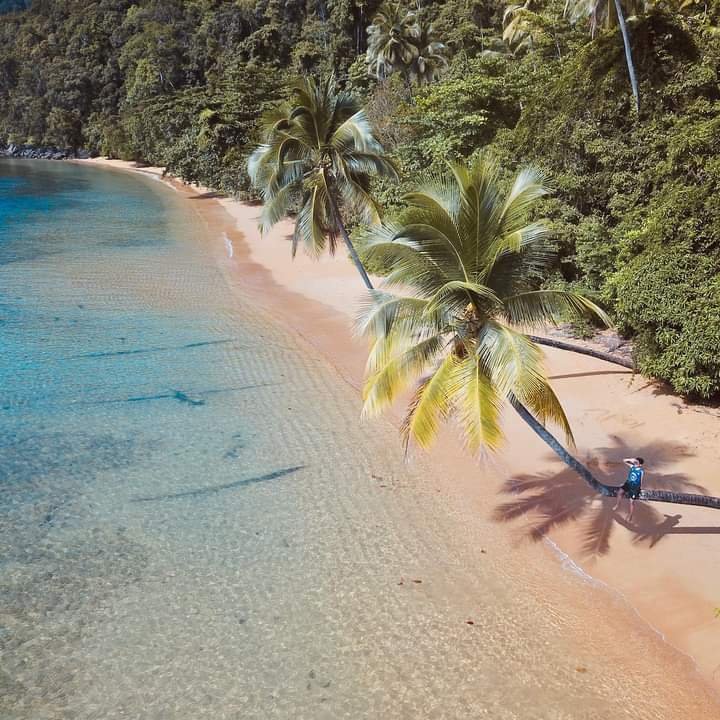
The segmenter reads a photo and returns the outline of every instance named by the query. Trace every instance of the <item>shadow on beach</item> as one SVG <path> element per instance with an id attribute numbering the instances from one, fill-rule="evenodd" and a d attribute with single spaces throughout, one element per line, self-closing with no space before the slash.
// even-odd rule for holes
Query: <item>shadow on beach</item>
<path id="1" fill-rule="evenodd" d="M 581 551 L 584 558 L 600 557 L 608 553 L 615 524 L 625 528 L 633 534 L 633 542 L 653 548 L 668 535 L 693 534 L 720 534 L 720 526 L 682 526 L 682 514 L 666 515 L 647 502 L 637 501 L 632 522 L 627 519 L 628 503 L 623 501 L 618 511 L 614 511 L 615 499 L 600 496 L 590 488 L 571 470 L 563 466 L 560 472 L 517 476 L 509 479 L 503 484 L 500 493 L 511 498 L 494 508 L 494 518 L 505 523 L 525 519 L 527 536 L 536 542 L 555 529 L 575 525 L 582 539 Z M 618 436 L 613 436 L 613 446 L 597 449 L 587 464 L 599 480 L 609 485 L 621 485 L 627 472 L 621 458 L 638 455 L 645 458 L 648 470 L 644 487 L 692 493 L 706 493 L 706 489 L 680 473 L 663 472 L 663 468 L 679 458 L 692 456 L 687 447 L 660 441 L 641 447 L 629 448 Z"/>

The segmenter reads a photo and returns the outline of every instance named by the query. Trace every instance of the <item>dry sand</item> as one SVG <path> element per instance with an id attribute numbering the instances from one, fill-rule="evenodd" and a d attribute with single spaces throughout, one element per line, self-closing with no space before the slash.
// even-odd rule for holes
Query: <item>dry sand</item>
<path id="1" fill-rule="evenodd" d="M 499 541 L 512 543 L 531 563 L 561 561 L 564 567 L 584 576 L 623 598 L 630 607 L 613 629 L 622 633 L 622 623 L 642 626 L 660 635 L 675 650 L 654 648 L 675 684 L 689 669 L 688 655 L 707 684 L 720 694 L 720 620 L 714 612 L 720 604 L 720 514 L 710 509 L 639 502 L 632 525 L 627 520 L 627 508 L 612 512 L 613 501 L 594 496 L 511 411 L 505 419 L 507 441 L 503 452 L 477 461 L 462 451 L 450 430 L 445 432 L 433 453 L 440 475 L 435 479 L 442 492 L 459 497 L 481 517 L 496 522 Z M 577 442 L 576 454 L 606 483 L 621 484 L 626 474 L 621 459 L 634 454 L 646 458 L 646 486 L 720 495 L 718 474 L 720 410 L 686 403 L 658 384 L 593 358 L 547 349 L 549 374 L 570 418 Z M 206 189 L 168 181 L 194 204 L 210 228 L 206 242 L 226 269 L 230 284 L 252 294 L 263 306 L 320 350 L 347 382 L 359 389 L 362 381 L 365 344 L 351 335 L 351 320 L 363 291 L 361 281 L 344 253 L 314 261 L 300 252 L 293 262 L 290 253 L 290 222 L 279 223 L 268 236 L 261 238 L 257 230 L 258 207 L 219 197 Z M 130 163 L 100 159 L 86 162 L 162 176 L 162 168 L 137 167 Z M 597 621 L 613 623 L 608 616 Z M 541 592 L 554 593 L 551 585 Z"/>

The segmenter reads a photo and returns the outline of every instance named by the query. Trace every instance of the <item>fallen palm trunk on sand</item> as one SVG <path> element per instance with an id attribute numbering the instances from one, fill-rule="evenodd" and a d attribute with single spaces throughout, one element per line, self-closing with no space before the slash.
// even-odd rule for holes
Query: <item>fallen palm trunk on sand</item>
<path id="1" fill-rule="evenodd" d="M 589 356 L 633 370 L 635 369 L 634 363 L 630 360 L 608 353 L 584 347 L 561 341 L 533 335 L 526 335 L 529 339 L 537 344 Z"/>
<path id="2" fill-rule="evenodd" d="M 510 402 L 519 415 L 550 448 L 597 493 L 607 497 L 616 497 L 620 487 L 606 485 L 597 480 L 588 468 L 569 453 L 551 433 L 514 397 L 509 397 Z M 720 509 L 720 497 L 683 493 L 665 490 L 642 490 L 638 499 L 643 501 L 671 503 Z"/>

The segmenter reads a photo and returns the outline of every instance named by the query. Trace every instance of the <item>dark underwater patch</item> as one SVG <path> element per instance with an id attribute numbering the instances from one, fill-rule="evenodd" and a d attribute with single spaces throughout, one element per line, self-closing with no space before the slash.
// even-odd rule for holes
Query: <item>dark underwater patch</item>
<path id="1" fill-rule="evenodd" d="M 178 493 L 154 496 L 133 498 L 131 502 L 150 502 L 201 497 L 218 493 L 225 490 L 235 489 L 269 481 L 281 478 L 294 473 L 304 468 L 304 465 L 300 465 L 281 469 L 262 475 L 249 478 L 225 484 L 217 485 L 185 491 Z"/>

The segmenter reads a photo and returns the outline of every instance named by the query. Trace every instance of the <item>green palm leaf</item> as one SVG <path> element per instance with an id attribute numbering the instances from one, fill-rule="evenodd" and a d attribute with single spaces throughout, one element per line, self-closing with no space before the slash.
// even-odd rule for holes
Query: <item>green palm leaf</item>
<path id="1" fill-rule="evenodd" d="M 611 325 L 610 318 L 599 306 L 579 293 L 557 290 L 538 290 L 518 294 L 504 299 L 505 311 L 504 315 L 511 324 L 521 327 L 530 328 L 541 326 L 555 325 L 569 316 L 585 316 L 598 318 L 606 325 Z"/>

